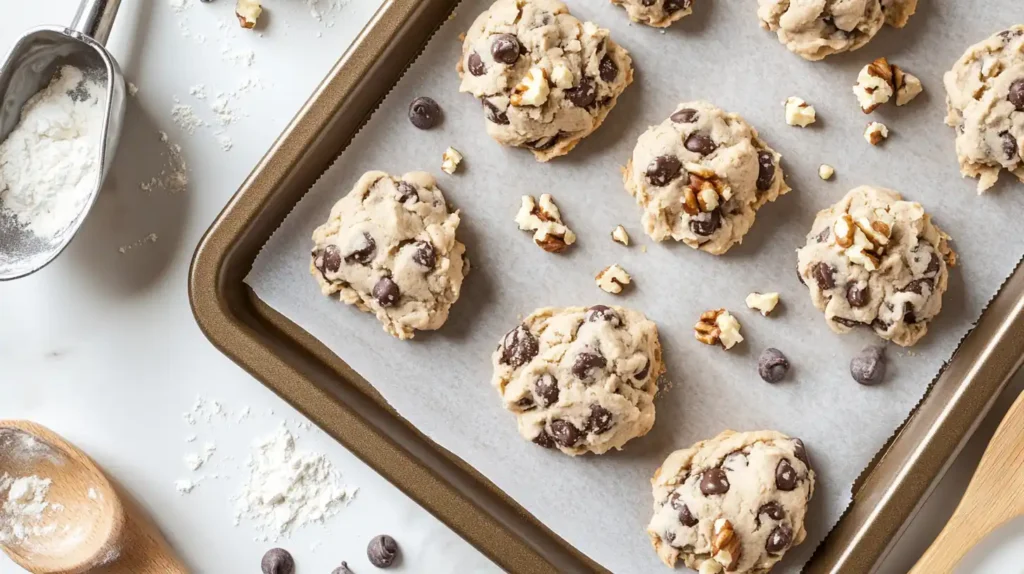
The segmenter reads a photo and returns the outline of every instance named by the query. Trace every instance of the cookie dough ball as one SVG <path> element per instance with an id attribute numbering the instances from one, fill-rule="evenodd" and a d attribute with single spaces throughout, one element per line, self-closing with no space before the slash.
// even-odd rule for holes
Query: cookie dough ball
<path id="1" fill-rule="evenodd" d="M 758 16 L 762 28 L 776 32 L 779 40 L 791 51 L 808 60 L 820 60 L 831 54 L 855 50 L 863 46 L 873 38 L 885 23 L 902 28 L 916 9 L 917 0 L 844 0 L 836 1 L 810 0 L 758 0 Z"/>
<path id="2" fill-rule="evenodd" d="M 790 191 L 780 165 L 781 156 L 760 139 L 756 130 L 738 115 L 726 112 L 705 101 L 681 103 L 669 118 L 641 135 L 624 171 L 624 186 L 643 209 L 642 222 L 645 232 L 657 242 L 671 238 L 713 254 L 722 254 L 735 244 L 740 243 L 754 222 L 756 209 Z"/>
<path id="3" fill-rule="evenodd" d="M 610 39 L 608 30 L 574 18 L 559 0 L 499 0 L 475 20 L 464 40 L 462 57 L 457 67 L 461 79 L 460 92 L 469 92 L 482 101 L 488 134 L 501 144 L 529 148 L 540 162 L 567 154 L 578 142 L 598 128 L 615 105 L 618 97 L 633 80 L 632 60 L 626 51 Z"/>
<path id="4" fill-rule="evenodd" d="M 806 535 L 804 520 L 815 485 L 815 477 L 802 442 L 775 431 L 735 432 L 727 430 L 715 437 L 670 454 L 653 476 L 654 515 L 647 528 L 656 552 L 666 565 L 673 567 L 680 558 L 686 566 L 697 570 L 707 559 L 719 562 L 727 572 L 748 573 L 767 573 L 789 549 L 801 543 Z M 732 541 L 725 552 L 716 552 L 716 534 L 727 528 L 732 531 Z"/>
<path id="5" fill-rule="evenodd" d="M 657 390 L 657 379 L 664 370 L 657 326 L 640 312 L 624 308 L 597 305 L 592 307 L 544 308 L 537 310 L 504 336 L 492 358 L 494 373 L 492 382 L 501 395 L 506 408 L 516 414 L 520 435 L 541 446 L 555 449 L 572 456 L 588 452 L 600 454 L 613 448 L 620 449 L 631 439 L 644 435 L 652 428 L 655 418 L 653 399 Z"/>
<path id="6" fill-rule="evenodd" d="M 1001 169 L 1009 170 L 1024 183 L 1024 25 L 1018 25 L 998 33 L 968 49 L 944 77 L 948 113 L 945 122 L 956 129 L 956 149 L 962 175 L 978 178 L 978 193 L 983 192 L 996 183 Z"/>
<path id="7" fill-rule="evenodd" d="M 692 6 L 693 0 L 611 0 L 613 4 L 619 5 L 625 8 L 629 17 L 632 21 L 645 24 L 653 27 L 664 28 L 692 13 Z"/>
<path id="8" fill-rule="evenodd" d="M 435 330 L 444 324 L 451 306 L 458 299 L 465 274 L 470 270 L 464 245 L 456 240 L 456 231 L 460 221 L 459 212 L 450 213 L 442 193 L 429 173 L 415 172 L 396 177 L 375 170 L 364 174 L 349 193 L 333 206 L 329 220 L 315 230 L 310 271 L 318 282 L 324 295 L 338 294 L 341 301 L 376 315 L 388 333 L 401 339 L 413 338 L 415 330 Z"/>
<path id="9" fill-rule="evenodd" d="M 935 225 L 919 203 L 903 201 L 898 193 L 887 189 L 862 186 L 852 190 L 838 203 L 818 213 L 804 247 L 798 250 L 798 274 L 808 288 L 814 305 L 825 312 L 826 321 L 833 331 L 845 333 L 858 326 L 870 326 L 878 336 L 904 346 L 912 346 L 926 334 L 929 322 L 940 312 L 948 281 L 948 268 L 955 263 L 955 254 L 948 244 L 949 237 Z"/>

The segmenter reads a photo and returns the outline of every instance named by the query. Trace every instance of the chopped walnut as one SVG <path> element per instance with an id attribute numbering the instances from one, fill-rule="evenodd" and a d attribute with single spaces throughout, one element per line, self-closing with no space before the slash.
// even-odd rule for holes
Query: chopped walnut
<path id="1" fill-rule="evenodd" d="M 258 20 L 262 13 L 262 7 L 259 0 L 237 0 L 235 11 L 237 17 L 242 28 L 250 29 L 254 28 Z"/>
<path id="2" fill-rule="evenodd" d="M 754 292 L 748 295 L 745 301 L 748 308 L 755 309 L 759 311 L 762 315 L 767 317 L 774 309 L 777 305 L 780 298 L 777 292 L 762 293 Z"/>
<path id="3" fill-rule="evenodd" d="M 896 92 L 896 106 L 904 106 L 923 92 L 923 86 L 919 78 L 911 74 L 907 73 L 897 66 L 892 65 L 893 79 Z"/>
<path id="4" fill-rule="evenodd" d="M 878 145 L 889 136 L 888 128 L 885 125 L 878 122 L 871 122 L 867 127 L 864 133 L 864 138 L 872 145 Z"/>
<path id="5" fill-rule="evenodd" d="M 611 234 L 612 239 L 617 242 L 625 246 L 629 246 L 630 240 L 628 233 L 622 225 L 618 225 Z"/>
<path id="6" fill-rule="evenodd" d="M 785 108 L 786 124 L 793 126 L 805 127 L 816 121 L 816 112 L 813 106 L 812 106 L 802 99 L 798 97 L 788 97 L 784 104 Z"/>
<path id="7" fill-rule="evenodd" d="M 819 177 L 823 180 L 830 180 L 834 176 L 835 172 L 834 168 L 827 164 L 822 164 L 819 166 L 818 173 Z"/>
<path id="8" fill-rule="evenodd" d="M 572 73 L 566 65 L 560 63 L 555 66 L 552 71 L 550 77 L 555 86 L 564 89 L 568 89 L 573 87 L 574 79 Z"/>
<path id="9" fill-rule="evenodd" d="M 547 100 L 550 90 L 547 71 L 543 68 L 534 65 L 526 74 L 519 85 L 514 88 L 513 93 L 510 98 L 510 104 L 514 106 L 539 106 L 544 104 Z"/>
<path id="10" fill-rule="evenodd" d="M 562 252 L 576 241 L 576 235 L 563 222 L 559 211 L 550 194 L 542 194 L 538 202 L 531 196 L 523 196 L 520 209 L 516 216 L 515 221 L 521 230 L 528 231 L 535 231 L 534 236 L 535 243 L 546 251 L 554 253 Z"/>
<path id="11" fill-rule="evenodd" d="M 689 216 L 695 216 L 702 212 L 712 212 L 725 201 L 732 197 L 732 189 L 722 181 L 712 169 L 693 163 L 686 163 L 684 167 L 688 173 L 688 182 L 683 189 L 683 209 Z"/>
<path id="12" fill-rule="evenodd" d="M 622 292 L 625 287 L 631 283 L 631 277 L 619 264 L 614 264 L 604 269 L 595 276 L 596 283 L 603 291 L 613 294 L 618 294 Z"/>
<path id="13" fill-rule="evenodd" d="M 875 219 L 870 220 L 863 217 L 854 220 L 848 213 L 840 216 L 833 227 L 833 243 L 842 249 L 851 262 L 862 266 L 869 271 L 877 270 L 890 240 L 892 226 L 894 221 L 891 215 L 885 210 L 876 210 Z"/>
<path id="14" fill-rule="evenodd" d="M 725 308 L 707 311 L 702 314 L 698 323 L 694 326 L 695 338 L 702 343 L 710 345 L 721 344 L 726 351 L 744 340 L 740 333 L 740 323 Z"/>
<path id="15" fill-rule="evenodd" d="M 698 569 L 698 574 L 720 574 L 724 571 L 722 565 L 717 562 L 713 560 L 706 560 L 701 563 Z"/>
<path id="16" fill-rule="evenodd" d="M 441 170 L 450 175 L 454 174 L 463 159 L 463 155 L 452 147 L 448 147 L 443 154 Z"/>
<path id="17" fill-rule="evenodd" d="M 870 113 L 890 99 L 894 93 L 893 68 L 884 57 L 880 57 L 863 68 L 858 75 L 857 81 L 853 88 L 853 92 L 857 97 L 859 105 L 864 113 Z"/>
<path id="18" fill-rule="evenodd" d="M 723 566 L 726 571 L 733 571 L 737 568 L 741 555 L 742 548 L 738 536 L 729 520 L 720 518 L 716 520 L 713 526 L 713 534 L 711 542 L 712 552 L 712 558 L 717 562 Z"/>

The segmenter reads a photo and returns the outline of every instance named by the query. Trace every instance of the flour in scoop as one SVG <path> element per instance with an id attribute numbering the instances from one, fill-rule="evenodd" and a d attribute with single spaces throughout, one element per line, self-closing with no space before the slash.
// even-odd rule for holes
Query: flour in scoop
<path id="1" fill-rule="evenodd" d="M 52 534 L 57 527 L 45 520 L 44 515 L 47 511 L 60 511 L 63 507 L 49 503 L 46 498 L 52 483 L 51 479 L 35 476 L 15 477 L 5 473 L 0 476 L 0 544 L 16 544 L 28 541 L 35 537 Z"/>
<path id="2" fill-rule="evenodd" d="M 33 96 L 23 107 L 19 123 L 0 147 L 0 219 L 5 215 L 21 227 L 44 240 L 49 240 L 72 224 L 85 207 L 100 176 L 100 146 L 104 127 L 105 103 L 105 87 L 78 68 L 64 65 L 45 89 Z"/>

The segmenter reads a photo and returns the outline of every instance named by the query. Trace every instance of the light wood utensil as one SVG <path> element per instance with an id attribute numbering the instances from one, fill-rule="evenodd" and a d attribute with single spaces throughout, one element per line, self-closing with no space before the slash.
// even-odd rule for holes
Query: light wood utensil
<path id="1" fill-rule="evenodd" d="M 13 538 L 0 546 L 19 566 L 35 574 L 118 573 L 147 574 L 188 574 L 154 525 L 144 516 L 127 496 L 122 497 L 104 474 L 89 457 L 55 433 L 40 425 L 26 421 L 0 421 L 0 478 L 6 473 L 15 478 L 35 476 L 52 480 L 46 499 L 50 505 L 38 519 L 26 518 L 20 520 L 38 528 L 38 533 L 19 539 Z"/>
<path id="2" fill-rule="evenodd" d="M 962 499 L 948 523 L 911 571 L 911 574 L 935 574 L 952 572 L 961 559 L 981 540 L 1008 521 L 1024 514 L 1024 392 L 1014 402 L 996 430 Z"/>

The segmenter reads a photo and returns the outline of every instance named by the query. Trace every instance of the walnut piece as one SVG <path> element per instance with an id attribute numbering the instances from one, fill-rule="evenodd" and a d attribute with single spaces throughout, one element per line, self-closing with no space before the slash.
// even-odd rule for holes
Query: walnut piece
<path id="1" fill-rule="evenodd" d="M 574 78 L 572 73 L 566 65 L 559 63 L 553 69 L 550 77 L 553 84 L 557 87 L 563 89 L 568 89 L 573 87 Z"/>
<path id="2" fill-rule="evenodd" d="M 611 294 L 620 294 L 626 286 L 631 283 L 631 277 L 619 264 L 614 264 L 604 269 L 595 276 L 595 280 L 598 286 L 603 290 Z"/>
<path id="3" fill-rule="evenodd" d="M 448 147 L 443 154 L 441 170 L 450 175 L 454 174 L 463 159 L 463 155 L 452 147 Z"/>
<path id="4" fill-rule="evenodd" d="M 237 0 L 235 11 L 237 17 L 242 28 L 250 29 L 254 28 L 258 20 L 262 13 L 262 7 L 259 0 Z"/>
<path id="5" fill-rule="evenodd" d="M 720 574 L 724 571 L 722 565 L 717 562 L 713 560 L 706 560 L 701 563 L 698 569 L 698 574 Z"/>
<path id="6" fill-rule="evenodd" d="M 514 106 L 539 106 L 544 104 L 547 100 L 550 90 L 546 69 L 536 66 L 530 68 L 522 80 L 520 84 L 515 87 L 513 93 L 510 98 L 510 104 Z"/>
<path id="7" fill-rule="evenodd" d="M 823 180 L 830 180 L 834 176 L 835 172 L 834 168 L 827 164 L 822 164 L 819 166 L 818 173 L 819 177 Z"/>
<path id="8" fill-rule="evenodd" d="M 893 80 L 896 93 L 896 105 L 901 106 L 905 105 L 918 96 L 923 90 L 923 86 L 919 78 L 911 74 L 907 73 L 897 66 L 893 64 Z"/>
<path id="9" fill-rule="evenodd" d="M 707 311 L 702 314 L 699 321 L 694 327 L 695 338 L 702 343 L 710 345 L 721 344 L 724 349 L 728 350 L 743 340 L 740 331 L 741 325 L 725 308 Z"/>
<path id="10" fill-rule="evenodd" d="M 695 216 L 702 212 L 708 213 L 719 207 L 724 201 L 728 201 L 732 196 L 731 187 L 725 184 L 711 168 L 697 164 L 687 162 L 684 167 L 688 174 L 688 182 L 683 188 L 683 209 L 689 216 Z"/>
<path id="11" fill-rule="evenodd" d="M 625 246 L 629 246 L 630 240 L 628 233 L 622 225 L 618 225 L 611 234 L 612 239 L 617 242 Z"/>
<path id="12" fill-rule="evenodd" d="M 878 122 L 871 122 L 867 127 L 864 133 L 864 138 L 872 145 L 878 145 L 889 136 L 888 127 Z"/>
<path id="13" fill-rule="evenodd" d="M 777 292 L 762 293 L 754 292 L 748 295 L 745 301 L 748 308 L 755 309 L 759 311 L 762 315 L 767 317 L 774 309 L 777 305 L 780 298 Z"/>
<path id="14" fill-rule="evenodd" d="M 895 219 L 884 209 L 875 210 L 874 219 L 860 217 L 855 220 L 847 213 L 842 214 L 833 227 L 833 242 L 842 249 L 852 263 L 860 265 L 869 271 L 877 270 L 890 240 L 892 227 Z"/>
<path id="15" fill-rule="evenodd" d="M 884 57 L 880 57 L 866 66 L 859 72 L 856 84 L 853 87 L 853 91 L 863 112 L 867 115 L 889 100 L 894 95 L 893 68 Z"/>
<path id="16" fill-rule="evenodd" d="M 812 124 L 816 121 L 816 113 L 815 108 L 799 97 L 791 96 L 784 102 L 785 110 L 785 117 L 787 125 L 805 127 Z"/>
<path id="17" fill-rule="evenodd" d="M 542 194 L 538 202 L 531 196 L 523 196 L 520 209 L 516 216 L 515 221 L 521 230 L 528 231 L 534 231 L 534 240 L 536 244 L 546 251 L 559 254 L 576 241 L 576 235 L 562 221 L 560 213 L 550 194 Z"/>
<path id="18" fill-rule="evenodd" d="M 734 530 L 730 521 L 721 517 L 715 521 L 713 528 L 713 534 L 711 542 L 712 554 L 712 558 L 717 562 L 723 566 L 726 571 L 733 571 L 737 568 L 740 558 L 742 548 L 738 537 Z"/>

